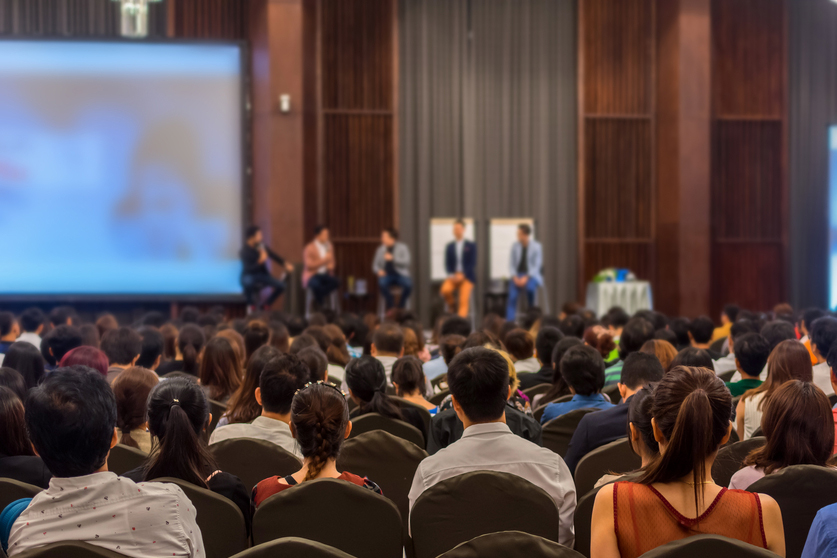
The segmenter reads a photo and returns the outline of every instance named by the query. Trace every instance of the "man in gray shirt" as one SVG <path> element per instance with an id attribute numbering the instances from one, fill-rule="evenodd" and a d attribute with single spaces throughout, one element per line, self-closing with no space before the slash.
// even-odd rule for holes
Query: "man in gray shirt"
<path id="1" fill-rule="evenodd" d="M 402 291 L 398 306 L 402 308 L 406 307 L 412 288 L 412 282 L 410 276 L 410 262 L 411 258 L 408 246 L 402 242 L 398 242 L 398 232 L 393 228 L 388 228 L 383 231 L 381 236 L 382 242 L 376 252 L 373 263 L 373 272 L 377 274 L 381 293 L 385 300 L 387 309 L 394 307 L 395 303 L 391 290 L 392 287 L 400 287 Z"/>

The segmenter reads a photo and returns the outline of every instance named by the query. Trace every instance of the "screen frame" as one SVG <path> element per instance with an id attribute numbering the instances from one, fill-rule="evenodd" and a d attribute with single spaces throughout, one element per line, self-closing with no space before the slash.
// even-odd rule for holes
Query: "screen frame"
<path id="1" fill-rule="evenodd" d="M 134 39 L 117 36 L 92 37 L 86 36 L 50 37 L 17 35 L 0 37 L 0 44 L 18 42 L 108 44 L 153 45 L 233 46 L 238 48 L 241 68 L 239 79 L 240 95 L 239 101 L 240 113 L 240 134 L 239 156 L 241 168 L 241 228 L 239 232 L 240 242 L 243 246 L 245 230 L 251 220 L 252 209 L 252 118 L 250 86 L 252 69 L 250 63 L 251 53 L 248 40 L 229 40 L 153 37 Z M 100 294 L 82 293 L 23 293 L 17 294 L 0 292 L 0 302 L 62 302 L 178 302 L 243 303 L 245 299 L 243 288 L 237 293 L 211 294 L 193 293 L 104 293 Z"/>

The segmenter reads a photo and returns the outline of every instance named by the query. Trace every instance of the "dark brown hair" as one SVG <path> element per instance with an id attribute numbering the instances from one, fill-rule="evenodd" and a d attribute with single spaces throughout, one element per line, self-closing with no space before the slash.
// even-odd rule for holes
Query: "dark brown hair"
<path id="1" fill-rule="evenodd" d="M 598 332 L 595 327 L 589 327 L 584 331 L 582 339 L 588 345 L 598 350 L 605 360 L 616 347 L 616 344 L 613 339 L 612 335 L 602 328 L 602 331 Z"/>
<path id="2" fill-rule="evenodd" d="M 276 348 L 270 345 L 259 347 L 251 356 L 247 364 L 243 381 L 238 389 L 229 401 L 227 415 L 229 424 L 240 423 L 249 423 L 262 414 L 262 408 L 255 398 L 255 390 L 259 385 L 260 376 L 267 363 L 281 356 L 281 352 Z"/>
<path id="3" fill-rule="evenodd" d="M 825 466 L 833 451 L 835 433 L 833 416 L 828 398 L 821 389 L 809 382 L 793 380 L 784 383 L 775 390 L 763 414 L 761 426 L 767 441 L 766 445 L 750 453 L 744 461 L 745 466 L 753 465 L 764 470 L 765 474 L 770 474 L 784 467 L 806 464 Z"/>
<path id="4" fill-rule="evenodd" d="M 271 334 L 269 327 L 263 321 L 254 320 L 248 324 L 243 335 L 246 352 L 246 360 L 248 360 L 257 349 L 269 343 Z"/>
<path id="5" fill-rule="evenodd" d="M 200 382 L 202 386 L 209 388 L 209 398 L 218 401 L 222 401 L 232 396 L 241 384 L 241 364 L 230 342 L 224 338 L 217 337 L 210 340 L 205 346 L 200 366 Z"/>
<path id="6" fill-rule="evenodd" d="M 26 432 L 24 406 L 18 396 L 9 388 L 0 385 L 0 452 L 6 456 L 30 456 L 34 455 L 31 445 Z"/>
<path id="7" fill-rule="evenodd" d="M 639 352 L 655 355 L 662 365 L 664 371 L 668 371 L 671 367 L 673 361 L 678 353 L 675 347 L 667 341 L 659 339 L 655 339 L 645 342 Z"/>
<path id="8" fill-rule="evenodd" d="M 813 382 L 813 370 L 809 352 L 803 344 L 795 340 L 785 340 L 778 344 L 773 350 L 768 358 L 768 376 L 765 382 L 758 387 L 748 391 L 741 397 L 742 401 L 761 393 L 765 394 L 758 406 L 759 410 L 765 409 L 769 401 L 777 389 L 786 382 L 793 380 L 799 380 L 805 382 Z"/>
<path id="9" fill-rule="evenodd" d="M 517 360 L 521 360 L 531 358 L 534 353 L 534 340 L 532 336 L 528 331 L 518 328 L 509 331 L 504 337 L 504 344 L 509 354 Z"/>
<path id="10" fill-rule="evenodd" d="M 336 459 L 341 449 L 349 419 L 348 407 L 345 399 L 338 389 L 327 385 L 313 384 L 301 390 L 294 396 L 291 408 L 291 420 L 300 451 L 305 458 L 310 460 L 307 472 L 303 482 L 316 478 L 330 458 Z"/>
<path id="11" fill-rule="evenodd" d="M 243 336 L 232 328 L 228 328 L 217 332 L 215 337 L 227 339 L 230 343 L 241 363 L 242 369 L 246 364 L 246 350 Z"/>
<path id="12" fill-rule="evenodd" d="M 163 336 L 164 342 L 163 356 L 163 361 L 173 361 L 176 357 L 176 345 L 178 334 L 177 328 L 172 323 L 165 323 L 158 329 Z"/>
<path id="13" fill-rule="evenodd" d="M 198 356 L 206 340 L 203 330 L 199 327 L 193 324 L 185 324 L 178 333 L 177 346 L 181 354 L 183 365 L 182 370 L 187 373 L 197 376 L 197 371 Z"/>
<path id="14" fill-rule="evenodd" d="M 133 447 L 139 448 L 138 444 L 131 436 L 130 432 L 136 429 L 146 421 L 149 394 L 159 381 L 158 376 L 150 370 L 140 367 L 131 367 L 122 371 L 113 381 L 112 388 L 116 400 L 117 412 L 117 426 L 122 433 L 120 443 Z"/>
<path id="15" fill-rule="evenodd" d="M 732 398 L 723 381 L 710 370 L 703 368 L 677 366 L 664 375 L 654 391 L 652 414 L 657 427 L 667 442 L 666 448 L 656 460 L 650 465 L 636 482 L 646 485 L 674 482 L 690 474 L 693 479 L 697 517 L 703 498 L 703 482 L 706 476 L 706 459 L 717 452 L 730 427 Z"/>
<path id="16" fill-rule="evenodd" d="M 421 396 L 425 397 L 426 381 L 421 361 L 413 356 L 406 356 L 397 360 L 393 365 L 391 377 L 393 384 L 397 385 L 397 394 L 402 397 L 405 395 L 409 395 L 418 391 Z"/>
<path id="17" fill-rule="evenodd" d="M 339 327 L 333 324 L 328 324 L 322 328 L 326 334 L 330 336 L 331 342 L 327 350 L 326 354 L 329 363 L 344 367 L 348 364 L 350 358 L 347 347 L 347 343 L 345 335 Z"/>

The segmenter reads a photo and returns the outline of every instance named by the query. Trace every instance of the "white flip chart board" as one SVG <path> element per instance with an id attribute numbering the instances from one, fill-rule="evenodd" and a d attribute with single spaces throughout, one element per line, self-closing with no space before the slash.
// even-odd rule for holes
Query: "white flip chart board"
<path id="1" fill-rule="evenodd" d="M 430 220 L 430 253 L 431 281 L 442 281 L 446 279 L 447 275 L 445 267 L 445 252 L 447 244 L 455 240 L 453 233 L 453 228 L 456 218 L 434 218 Z M 471 241 L 475 241 L 475 232 L 474 219 L 470 218 L 464 218 L 465 228 L 464 238 Z"/>
<path id="2" fill-rule="evenodd" d="M 517 240 L 518 225 L 527 224 L 532 228 L 532 239 L 536 238 L 533 218 L 496 218 L 490 220 L 489 232 L 490 250 L 490 280 L 509 280 L 509 264 L 512 246 Z"/>

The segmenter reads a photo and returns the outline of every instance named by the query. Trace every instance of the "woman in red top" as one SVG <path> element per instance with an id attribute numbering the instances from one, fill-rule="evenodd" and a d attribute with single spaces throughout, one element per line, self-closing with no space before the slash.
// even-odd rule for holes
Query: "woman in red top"
<path id="1" fill-rule="evenodd" d="M 294 474 L 283 478 L 276 476 L 263 480 L 254 487 L 252 496 L 256 508 L 269 497 L 291 487 L 306 481 L 323 478 L 341 479 L 382 494 L 380 488 L 373 482 L 348 472 L 338 472 L 336 462 L 344 440 L 350 435 L 352 425 L 350 421 L 348 408 L 344 395 L 336 386 L 324 382 L 310 383 L 296 393 L 292 403 L 290 428 L 299 445 L 304 461 L 302 468 Z"/>
<path id="2" fill-rule="evenodd" d="M 596 496 L 592 520 L 591 558 L 635 558 L 665 543 L 700 534 L 714 534 L 740 540 L 785 556 L 785 546 L 781 512 L 777 503 L 769 496 L 717 486 L 711 478 L 711 469 L 719 448 L 728 441 L 731 430 L 731 395 L 720 378 L 705 368 L 676 366 L 663 377 L 653 393 L 652 428 L 661 453 L 635 483 L 619 482 L 604 487 Z"/>

